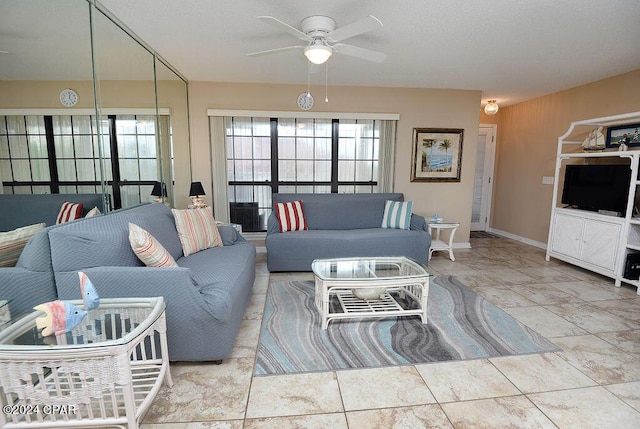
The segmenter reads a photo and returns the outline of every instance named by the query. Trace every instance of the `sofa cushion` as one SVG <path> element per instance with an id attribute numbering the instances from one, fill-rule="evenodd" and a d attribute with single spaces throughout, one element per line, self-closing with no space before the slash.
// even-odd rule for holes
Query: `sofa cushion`
<path id="1" fill-rule="evenodd" d="M 182 246 L 184 257 L 212 247 L 218 247 L 223 245 L 212 211 L 211 206 L 206 208 L 188 209 L 184 210 L 172 209 L 178 234 Z"/>
<path id="2" fill-rule="evenodd" d="M 162 204 L 146 204 L 140 206 L 115 211 L 108 214 L 58 226 L 49 231 L 49 237 L 51 244 L 53 271 L 60 272 L 77 271 L 86 268 L 104 266 L 142 266 L 142 263 L 132 250 L 128 238 L 128 222 L 134 223 L 147 231 L 163 245 L 175 260 L 183 255 L 181 245 L 170 209 Z"/>
<path id="3" fill-rule="evenodd" d="M 410 229 L 411 223 L 412 208 L 413 202 L 411 201 L 404 202 L 390 201 L 386 201 L 385 208 L 381 228 Z"/>
<path id="4" fill-rule="evenodd" d="M 68 222 L 82 217 L 83 203 L 71 203 L 66 201 L 63 202 L 57 217 L 56 220 L 56 224 L 60 224 Z"/>
<path id="5" fill-rule="evenodd" d="M 297 201 L 281 203 L 276 203 L 275 208 L 276 213 L 280 226 L 280 232 L 307 230 L 307 225 L 304 214 L 302 201 Z"/>
<path id="6" fill-rule="evenodd" d="M 163 246 L 148 232 L 134 223 L 129 223 L 129 234 L 128 236 L 131 247 L 140 260 L 147 266 L 152 267 L 177 267 L 175 260 Z"/>
<path id="7" fill-rule="evenodd" d="M 15 266 L 23 250 L 30 238 L 45 227 L 45 223 L 37 223 L 39 224 L 30 225 L 19 228 L 12 231 L 0 233 L 0 267 L 10 267 Z"/>

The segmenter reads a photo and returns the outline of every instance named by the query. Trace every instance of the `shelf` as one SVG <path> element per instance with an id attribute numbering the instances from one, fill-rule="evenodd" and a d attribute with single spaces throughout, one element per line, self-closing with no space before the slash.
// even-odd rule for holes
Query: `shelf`
<path id="1" fill-rule="evenodd" d="M 599 152 L 583 152 L 581 146 L 583 140 L 596 128 L 626 125 L 640 122 L 640 111 L 572 122 L 565 133 L 558 138 L 558 142 L 550 228 L 547 248 L 546 261 L 553 257 L 612 278 L 618 287 L 622 282 L 636 286 L 640 296 L 640 279 L 631 280 L 623 278 L 627 255 L 640 253 L 640 216 L 616 218 L 590 213 L 584 213 L 558 207 L 563 184 L 562 175 L 563 167 L 571 163 L 567 160 L 592 159 L 616 159 L 628 162 L 633 175 L 629 185 L 629 195 L 628 204 L 635 204 L 634 197 L 640 190 L 640 149 L 633 147 L 625 151 L 619 151 L 615 148 L 608 148 Z M 599 249 L 605 246 L 609 249 L 604 253 L 611 256 L 606 270 L 601 269 L 606 265 L 595 263 L 604 257 Z M 603 223 L 587 226 L 589 219 L 599 220 Z M 585 235 L 588 228 L 589 242 L 579 240 Z M 618 230 L 612 225 L 618 224 Z"/>

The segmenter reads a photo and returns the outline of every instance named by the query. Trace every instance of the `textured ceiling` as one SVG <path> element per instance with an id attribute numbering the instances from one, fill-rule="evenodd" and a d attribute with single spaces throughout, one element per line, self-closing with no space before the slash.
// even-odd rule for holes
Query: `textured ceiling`
<path id="1" fill-rule="evenodd" d="M 456 0 L 353 1 L 327 0 L 237 0 L 233 1 L 211 0 L 99 0 L 103 5 L 187 78 L 196 81 L 212 81 L 307 84 L 307 64 L 301 50 L 291 50 L 267 56 L 247 57 L 246 53 L 300 44 L 296 38 L 256 19 L 259 15 L 271 15 L 295 27 L 305 16 L 321 14 L 333 17 L 339 27 L 371 14 L 381 20 L 384 27 L 344 41 L 350 44 L 387 53 L 388 57 L 384 63 L 373 63 L 336 53 L 328 62 L 328 85 L 410 87 L 482 90 L 484 101 L 493 97 L 504 105 L 592 82 L 640 68 L 640 0 Z M 0 4 L 0 36 L 6 36 L 3 32 L 10 8 Z M 325 74 L 322 66 L 320 71 L 311 75 L 312 83 L 324 83 Z M 37 0 L 4 0 L 0 3 L 26 4 Z M 0 54 L 0 78 L 6 56 Z M 4 46 L 0 38 L 0 50 L 11 50 Z"/>

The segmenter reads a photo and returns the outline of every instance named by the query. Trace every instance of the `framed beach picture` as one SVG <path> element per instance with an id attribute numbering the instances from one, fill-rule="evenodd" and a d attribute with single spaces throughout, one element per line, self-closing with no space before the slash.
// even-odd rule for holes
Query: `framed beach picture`
<path id="1" fill-rule="evenodd" d="M 607 130 L 606 147 L 610 148 L 614 147 L 618 147 L 622 144 L 629 146 L 640 146 L 640 124 L 630 124 L 621 126 L 609 127 Z"/>
<path id="2" fill-rule="evenodd" d="M 414 128 L 414 134 L 411 171 L 411 182 L 427 181 L 442 182 L 460 182 L 460 178 L 463 138 L 463 129 L 419 128 Z"/>

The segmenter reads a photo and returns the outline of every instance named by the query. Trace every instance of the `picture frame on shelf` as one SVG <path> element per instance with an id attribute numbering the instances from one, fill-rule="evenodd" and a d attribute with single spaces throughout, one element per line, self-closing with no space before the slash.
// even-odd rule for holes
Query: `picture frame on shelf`
<path id="1" fill-rule="evenodd" d="M 460 182 L 462 152 L 463 144 L 463 129 L 443 128 L 414 128 L 411 165 L 411 182 Z"/>
<path id="2" fill-rule="evenodd" d="M 607 127 L 606 144 L 606 148 L 618 148 L 623 143 L 627 146 L 640 146 L 640 122 L 635 124 L 630 124 L 611 127 Z"/>

